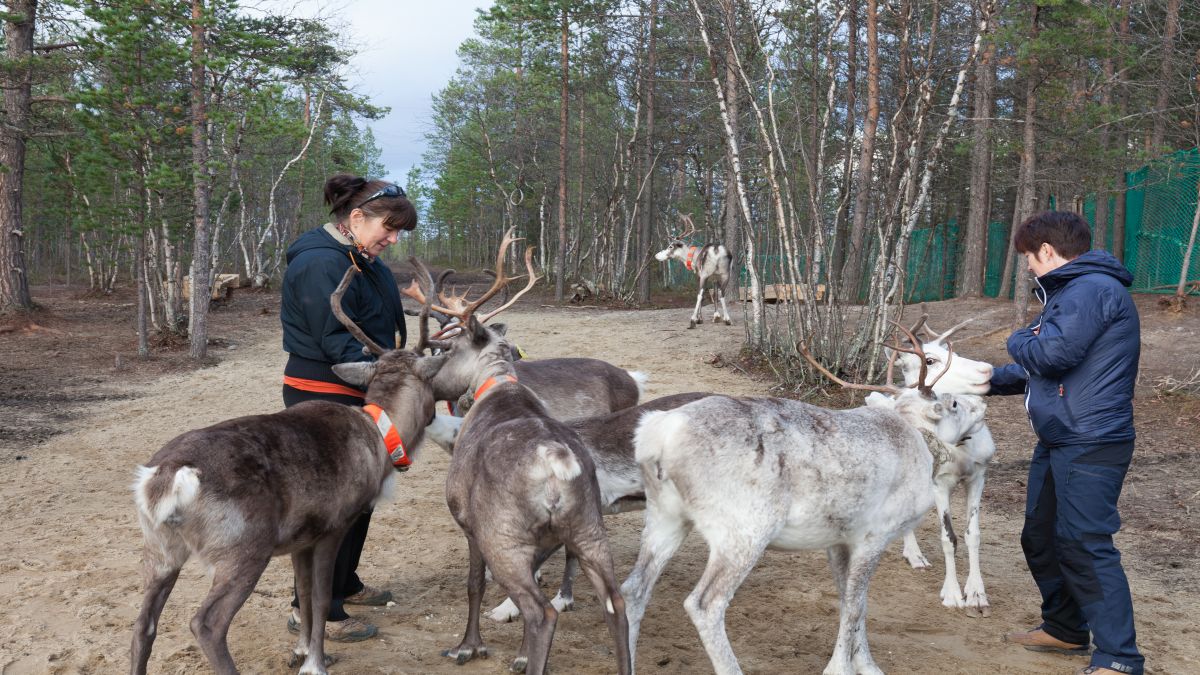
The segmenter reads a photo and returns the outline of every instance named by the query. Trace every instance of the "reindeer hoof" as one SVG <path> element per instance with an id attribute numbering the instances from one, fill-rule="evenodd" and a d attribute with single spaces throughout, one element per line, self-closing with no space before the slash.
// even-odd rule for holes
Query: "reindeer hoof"
<path id="1" fill-rule="evenodd" d="M 690 320 L 688 328 L 690 329 L 694 329 L 696 325 L 696 324 L 695 320 Z"/>
<path id="2" fill-rule="evenodd" d="M 527 667 L 528 658 L 524 656 L 520 656 L 513 661 L 510 667 L 510 671 L 518 673 L 524 673 Z"/>
<path id="3" fill-rule="evenodd" d="M 475 657 L 483 658 L 487 658 L 488 654 L 486 647 L 482 646 L 476 648 L 460 646 L 454 649 L 450 649 L 442 651 L 442 656 L 455 659 L 456 665 L 463 665 Z"/>
<path id="4" fill-rule="evenodd" d="M 991 616 L 990 605 L 984 605 L 982 606 L 967 606 L 965 611 L 967 616 L 973 618 L 987 618 Z"/>
<path id="5" fill-rule="evenodd" d="M 300 653 L 293 651 L 290 655 L 288 661 L 288 667 L 293 669 L 303 664 L 307 657 L 306 653 Z M 338 657 L 327 653 L 324 656 L 324 664 L 326 668 L 334 664 L 338 661 Z"/>

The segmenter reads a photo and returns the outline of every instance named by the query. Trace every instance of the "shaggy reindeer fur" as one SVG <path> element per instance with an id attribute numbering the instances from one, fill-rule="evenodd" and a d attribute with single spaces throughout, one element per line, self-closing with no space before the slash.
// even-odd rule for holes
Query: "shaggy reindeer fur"
<path id="1" fill-rule="evenodd" d="M 277 413 L 237 418 L 175 437 L 138 470 L 134 491 L 138 517 L 144 537 L 143 568 L 145 595 L 134 629 L 131 653 L 131 673 L 145 673 L 162 609 L 185 562 L 194 555 L 213 569 L 213 585 L 190 626 L 212 668 L 219 673 L 237 672 L 226 642 L 228 627 L 273 556 L 291 554 L 301 606 L 302 626 L 293 661 L 305 659 L 300 673 L 325 674 L 324 626 L 330 603 L 332 562 L 348 526 L 393 485 L 395 472 L 375 422 L 361 410 L 329 402 L 306 402 Z M 398 350 L 383 355 L 377 363 L 333 366 L 346 381 L 371 382 L 365 399 L 384 408 L 410 450 L 420 447 L 424 422 L 432 417 L 434 400 L 429 382 L 445 357 L 420 357 Z"/>
<path id="2" fill-rule="evenodd" d="M 934 503 L 930 483 L 933 461 L 921 430 L 955 444 L 982 420 L 982 411 L 970 411 L 949 395 L 932 401 L 911 390 L 898 397 L 893 410 L 866 407 L 837 412 L 790 400 L 712 396 L 670 411 L 646 414 L 636 433 L 636 457 L 642 468 L 647 501 L 646 521 L 638 561 L 622 589 L 627 600 L 632 654 L 651 590 L 661 572 L 691 528 L 699 531 L 710 547 L 709 561 L 702 578 L 684 603 L 717 673 L 741 673 L 725 633 L 724 615 L 731 598 L 768 546 L 787 550 L 826 549 L 841 598 L 841 616 L 836 646 L 825 673 L 880 673 L 869 652 L 866 635 L 866 601 L 869 579 L 890 540 L 910 529 Z"/>

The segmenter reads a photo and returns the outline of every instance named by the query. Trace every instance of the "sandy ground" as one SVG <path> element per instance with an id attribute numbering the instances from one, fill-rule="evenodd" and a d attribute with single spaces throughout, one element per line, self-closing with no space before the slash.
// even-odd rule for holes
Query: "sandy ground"
<path id="1" fill-rule="evenodd" d="M 213 368 L 172 375 L 128 389 L 129 400 L 99 401 L 19 462 L 6 462 L 0 470 L 0 586 L 4 619 L 0 624 L 0 673 L 109 673 L 127 670 L 130 632 L 140 601 L 140 537 L 129 488 L 134 467 L 175 434 L 238 415 L 272 412 L 280 408 L 279 383 L 284 359 L 275 330 L 263 329 Z M 991 619 L 972 619 L 940 605 L 941 556 L 931 515 L 919 534 L 934 571 L 909 570 L 895 543 L 880 565 L 870 590 L 869 638 L 874 656 L 884 671 L 901 673 L 1071 673 L 1086 660 L 1036 654 L 1001 644 L 1001 633 L 1038 623 L 1038 598 L 1018 544 L 1024 468 L 1033 440 L 1018 397 L 990 401 L 989 418 L 998 443 L 997 475 L 984 496 L 982 567 L 993 609 Z M 334 673 L 505 673 L 520 643 L 521 625 L 485 623 L 482 631 L 493 656 L 457 667 L 438 653 L 458 643 L 466 620 L 466 545 L 444 504 L 445 455 L 427 443 L 413 470 L 399 477 L 396 500 L 377 509 L 360 571 L 366 581 L 395 590 L 396 606 L 359 610 L 381 628 L 378 639 L 328 648 L 340 658 Z M 770 384 L 754 380 L 736 368 L 708 365 L 713 353 L 735 353 L 744 333 L 739 325 L 686 329 L 686 311 L 515 310 L 505 314 L 511 333 L 532 357 L 593 356 L 651 374 L 648 398 L 702 388 L 726 394 L 765 394 Z M 741 588 L 727 614 L 728 633 L 744 670 L 759 673 L 820 672 L 831 654 L 837 624 L 836 593 L 822 552 L 768 552 Z M 1132 580 L 1140 640 L 1153 673 L 1200 673 L 1196 563 L 1191 554 L 1173 555 L 1173 546 L 1187 546 L 1146 526 L 1118 535 Z M 710 664 L 681 605 L 702 571 L 707 551 L 698 536 L 692 534 L 660 580 L 643 625 L 637 660 L 642 673 L 706 673 Z M 292 576 L 287 558 L 275 558 L 231 628 L 230 647 L 244 673 L 286 673 L 285 659 L 293 638 L 284 630 Z M 585 578 L 579 577 L 576 610 L 561 616 L 549 663 L 557 673 L 607 673 L 615 670 L 603 617 Z M 208 669 L 187 624 L 210 584 L 199 564 L 186 567 L 162 617 L 150 671 L 162 673 L 204 672 Z M 617 575 L 624 577 L 636 558 L 642 513 L 626 513 L 608 520 Z M 548 565 L 542 584 L 551 595 L 563 561 L 556 557 Z M 1176 419 L 1180 439 L 1196 440 L 1198 422 Z M 1153 490 L 1154 481 L 1141 481 L 1136 459 L 1130 489 Z M 1001 338 L 988 338 L 974 348 L 994 352 Z M 488 588 L 486 608 L 501 600 L 499 589 Z M 965 551 L 960 554 L 960 578 L 965 579 Z"/>

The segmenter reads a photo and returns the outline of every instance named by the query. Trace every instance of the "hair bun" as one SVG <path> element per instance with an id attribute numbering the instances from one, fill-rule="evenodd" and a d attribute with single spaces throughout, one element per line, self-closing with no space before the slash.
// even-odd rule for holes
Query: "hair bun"
<path id="1" fill-rule="evenodd" d="M 330 208 L 331 213 L 341 210 L 354 194 L 360 191 L 368 181 L 362 177 L 347 173 L 341 173 L 330 177 L 326 182 L 324 188 L 324 201 Z"/>

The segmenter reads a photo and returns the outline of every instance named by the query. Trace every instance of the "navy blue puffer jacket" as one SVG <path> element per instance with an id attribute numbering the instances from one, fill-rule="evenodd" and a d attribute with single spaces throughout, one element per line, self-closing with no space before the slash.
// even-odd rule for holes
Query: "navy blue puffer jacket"
<path id="1" fill-rule="evenodd" d="M 1133 277 L 1115 257 L 1105 251 L 1089 251 L 1037 279 L 1034 293 L 1045 307 L 1036 322 L 1011 334 L 1006 346 L 1015 363 L 995 369 L 991 382 L 991 394 L 1026 393 L 1026 408 L 1035 431 L 1044 447 L 1102 444 L 1134 440 L 1132 401 L 1140 351 L 1140 320 L 1128 289 Z"/>
<path id="2" fill-rule="evenodd" d="M 390 269 L 378 258 L 369 260 L 357 253 L 353 246 L 341 243 L 324 228 L 317 228 L 300 236 L 287 250 L 287 267 L 283 284 L 280 315 L 283 329 L 283 347 L 291 356 L 285 370 L 285 375 L 341 383 L 329 367 L 335 363 L 370 360 L 362 351 L 363 345 L 346 330 L 330 310 L 330 297 L 351 263 L 351 254 L 362 271 L 349 285 L 342 301 L 344 311 L 370 338 L 386 349 L 404 346 L 406 332 L 400 293 Z M 399 345 L 395 337 L 399 330 Z"/>

